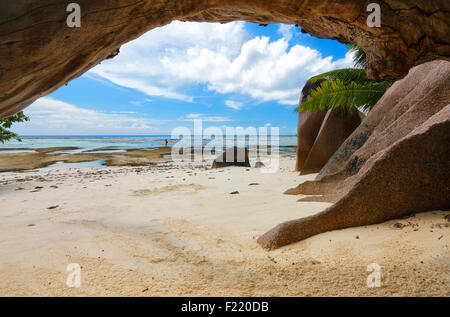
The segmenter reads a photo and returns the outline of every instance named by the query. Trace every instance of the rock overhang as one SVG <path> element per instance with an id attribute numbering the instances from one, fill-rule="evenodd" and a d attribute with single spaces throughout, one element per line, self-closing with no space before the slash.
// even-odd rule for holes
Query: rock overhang
<path id="1" fill-rule="evenodd" d="M 381 1 L 343 0 L 274 0 L 270 1 L 254 0 L 196 0 L 186 1 L 128 0 L 106 1 L 76 0 L 81 7 L 82 27 L 70 28 L 66 26 L 68 0 L 15 0 L 0 3 L 0 117 L 5 117 L 20 111 L 38 98 L 51 92 L 87 71 L 105 59 L 115 55 L 120 46 L 154 28 L 165 25 L 174 20 L 223 23 L 240 20 L 258 23 L 276 23 L 297 24 L 306 32 L 316 37 L 334 39 L 344 43 L 355 43 L 365 51 L 368 58 L 367 73 L 370 78 L 396 79 L 402 78 L 412 66 L 436 59 L 450 59 L 449 19 L 450 3 L 444 0 L 419 1 L 385 0 Z M 373 1 L 381 6 L 381 27 L 368 27 L 367 22 L 367 5 Z"/>

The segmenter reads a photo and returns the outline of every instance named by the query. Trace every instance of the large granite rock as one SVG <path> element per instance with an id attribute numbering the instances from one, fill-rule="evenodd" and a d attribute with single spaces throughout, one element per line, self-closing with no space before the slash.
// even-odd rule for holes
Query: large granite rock
<path id="1" fill-rule="evenodd" d="M 196 0 L 188 1 L 168 0 L 164 1 L 154 0 L 122 0 L 108 1 L 76 0 L 82 11 L 81 28 L 70 28 L 66 26 L 68 0 L 16 0 L 0 2 L 0 118 L 16 113 L 38 98 L 47 94 L 82 74 L 102 61 L 117 55 L 120 46 L 149 30 L 169 23 L 174 20 L 209 22 L 226 22 L 242 20 L 258 23 L 283 23 L 300 25 L 303 31 L 317 37 L 335 39 L 345 43 L 355 43 L 365 50 L 368 58 L 367 73 L 370 78 L 401 78 L 414 65 L 441 58 L 449 59 L 450 53 L 449 22 L 450 2 L 445 0 L 389 0 L 377 1 L 381 6 L 382 27 L 368 27 L 366 21 L 369 14 L 366 0 L 301 0 L 274 0 L 270 1 L 252 0 Z"/>
<path id="2" fill-rule="evenodd" d="M 319 172 L 321 169 L 340 146 L 347 138 L 358 126 L 364 116 L 361 112 L 355 111 L 349 116 L 343 117 L 337 109 L 332 110 L 323 110 L 312 112 L 298 112 L 297 143 L 296 170 L 301 172 L 301 175 Z M 314 83 L 307 82 L 302 90 L 299 104 L 301 105 L 303 101 L 310 97 L 311 91 L 317 88 L 325 80 L 320 80 Z"/>
<path id="3" fill-rule="evenodd" d="M 318 180 L 328 178 L 332 176 L 347 177 L 355 174 L 369 157 L 386 147 L 399 140 L 440 110 L 450 102 L 449 84 L 449 62 L 443 61 L 436 61 L 413 68 L 405 79 L 398 81 L 386 92 L 377 105 L 363 122 L 345 142 L 319 174 Z"/>
<path id="4" fill-rule="evenodd" d="M 309 237 L 326 231 L 356 226 L 369 225 L 404 216 L 411 213 L 442 209 L 450 207 L 450 192 L 449 188 L 450 170 L 449 160 L 450 156 L 450 104 L 405 137 L 383 150 L 379 154 L 368 161 L 365 167 L 361 172 L 361 178 L 348 193 L 332 206 L 320 213 L 312 216 L 282 223 L 260 237 L 257 242 L 265 248 L 277 248 Z"/>
<path id="5" fill-rule="evenodd" d="M 442 209 L 450 207 L 450 71 L 450 61 L 434 61 L 413 68 L 405 78 L 397 82 L 390 88 L 348 140 L 344 143 L 330 162 L 324 168 L 318 180 L 301 184 L 296 188 L 289 190 L 288 194 L 323 195 L 309 200 L 331 201 L 336 203 L 324 211 L 313 216 L 283 223 L 261 236 L 258 241 L 263 247 L 274 248 L 298 241 L 322 232 L 354 226 L 372 224 L 403 216 L 411 213 Z"/>
<path id="6" fill-rule="evenodd" d="M 246 148 L 238 148 L 237 146 L 228 148 L 213 161 L 212 168 L 220 168 L 229 166 L 233 166 L 250 167 L 249 156 L 248 158 L 249 150 Z"/>
<path id="7" fill-rule="evenodd" d="M 305 164 L 319 132 L 327 112 L 326 110 L 319 110 L 321 111 L 309 112 L 299 112 L 298 115 L 297 139 L 296 162 L 296 171 L 302 171 Z"/>
<path id="8" fill-rule="evenodd" d="M 310 112 L 298 112 L 297 139 L 296 164 L 296 171 L 301 171 L 302 170 L 319 132 L 319 131 L 327 112 L 325 109 L 320 111 Z M 319 86 L 324 81 L 321 80 L 314 83 L 307 82 L 302 90 L 299 105 L 310 96 L 310 92 Z"/>
<path id="9" fill-rule="evenodd" d="M 342 145 L 320 172 L 316 181 L 306 182 L 293 189 L 286 191 L 290 194 L 323 195 L 312 199 L 316 200 L 335 202 L 345 195 L 360 178 L 359 172 L 370 158 L 377 155 L 381 151 L 405 136 L 448 104 L 450 100 L 450 62 L 444 61 L 434 61 L 413 68 L 407 77 L 395 83 L 385 94 L 366 118 L 352 134 Z"/>
<path id="10" fill-rule="evenodd" d="M 340 109 L 333 109 L 328 110 L 312 147 L 304 164 L 301 170 L 301 175 L 315 173 L 319 172 L 345 140 L 346 140 L 359 125 L 361 122 L 361 118 L 364 118 L 364 114 L 356 110 L 349 116 L 344 117 L 339 113 Z"/>

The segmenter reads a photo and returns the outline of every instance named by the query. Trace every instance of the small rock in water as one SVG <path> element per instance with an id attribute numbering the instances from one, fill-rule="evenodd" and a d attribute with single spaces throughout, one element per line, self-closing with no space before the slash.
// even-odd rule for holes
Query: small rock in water
<path id="1" fill-rule="evenodd" d="M 234 191 L 229 194 L 240 194 L 239 191 Z"/>
<path id="2" fill-rule="evenodd" d="M 254 167 L 256 168 L 260 168 L 265 166 L 264 163 L 263 163 L 259 161 L 255 163 Z"/>

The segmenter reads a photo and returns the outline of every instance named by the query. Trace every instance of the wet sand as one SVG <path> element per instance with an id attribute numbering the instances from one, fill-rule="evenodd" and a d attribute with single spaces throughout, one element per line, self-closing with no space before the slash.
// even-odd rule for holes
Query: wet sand
<path id="1" fill-rule="evenodd" d="M 114 149 L 98 149 L 76 153 L 69 153 L 70 151 L 82 149 L 75 147 L 53 147 L 49 148 L 43 148 L 37 149 L 25 148 L 7 149 L 5 150 L 28 151 L 33 150 L 36 152 L 3 153 L 0 150 L 0 172 L 17 171 L 21 171 L 42 168 L 59 162 L 70 163 L 75 163 L 97 161 L 104 161 L 106 166 L 140 166 L 151 165 L 155 162 L 167 161 L 163 156 L 171 154 L 171 148 L 167 147 L 144 149 L 128 149 L 125 151 L 114 151 Z M 107 153 L 99 153 L 103 150 Z"/>

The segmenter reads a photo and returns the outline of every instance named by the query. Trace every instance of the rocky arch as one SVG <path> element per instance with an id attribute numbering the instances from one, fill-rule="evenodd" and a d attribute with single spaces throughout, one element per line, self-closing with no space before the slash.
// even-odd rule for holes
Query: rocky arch
<path id="1" fill-rule="evenodd" d="M 450 55 L 450 44 L 448 34 L 450 3 L 445 0 L 412 1 L 394 0 L 231 0 L 104 0 L 15 0 L 0 2 L 0 117 L 5 117 L 21 110 L 38 98 L 51 92 L 82 74 L 105 59 L 113 57 L 118 53 L 120 46 L 149 30 L 169 23 L 174 20 L 208 22 L 226 22 L 242 20 L 258 23 L 287 23 L 300 25 L 303 31 L 317 37 L 335 39 L 345 43 L 356 43 L 366 51 L 369 60 L 367 72 L 371 78 L 402 78 L 412 66 L 438 58 L 448 59 Z M 67 6 L 71 1 L 81 5 L 82 21 L 81 28 L 70 28 L 66 26 Z M 382 28 L 367 27 L 367 5 L 372 2 L 380 3 L 382 14 L 381 18 Z"/>

